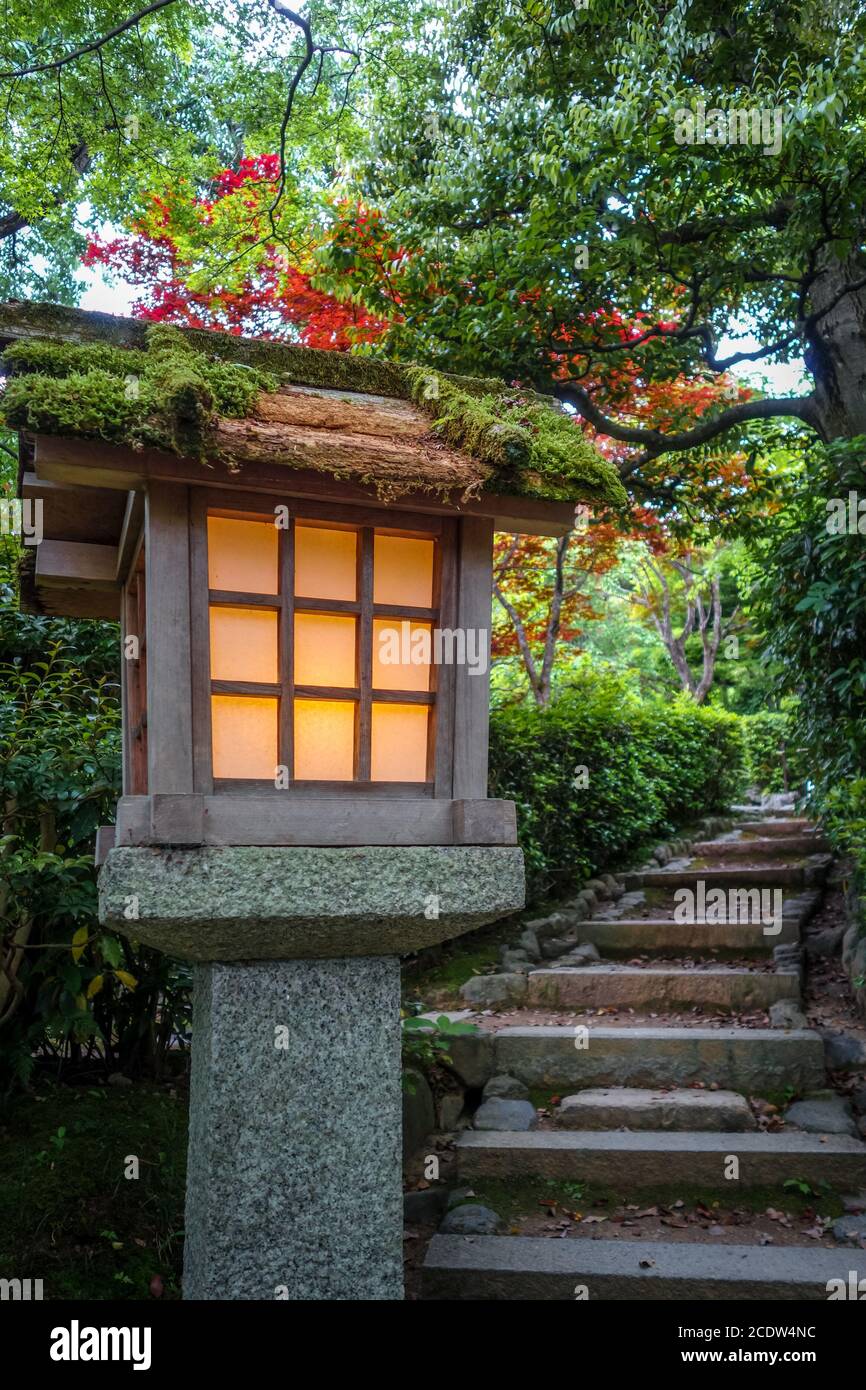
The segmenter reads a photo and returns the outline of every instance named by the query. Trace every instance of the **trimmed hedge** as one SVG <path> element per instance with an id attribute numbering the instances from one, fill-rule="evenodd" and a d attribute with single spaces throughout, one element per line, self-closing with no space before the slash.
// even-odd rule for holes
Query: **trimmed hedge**
<path id="1" fill-rule="evenodd" d="M 620 863 L 643 842 L 671 834 L 681 824 L 726 808 L 745 786 L 746 762 L 739 718 L 723 710 L 693 705 L 685 696 L 671 700 L 638 698 L 618 675 L 580 668 L 545 709 L 527 703 L 500 707 L 491 716 L 490 795 L 516 801 L 520 842 L 525 852 L 529 894 L 532 899 Z"/>
<path id="2" fill-rule="evenodd" d="M 748 785 L 770 793 L 801 789 L 807 776 L 807 769 L 802 751 L 793 742 L 793 720 L 787 712 L 764 711 L 756 714 L 740 716 L 746 753 Z"/>

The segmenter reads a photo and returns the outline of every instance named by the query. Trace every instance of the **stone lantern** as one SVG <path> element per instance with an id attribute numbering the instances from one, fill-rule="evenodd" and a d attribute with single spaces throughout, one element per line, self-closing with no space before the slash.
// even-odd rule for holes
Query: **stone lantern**
<path id="1" fill-rule="evenodd" d="M 400 957 L 494 920 L 523 906 L 523 867 L 513 803 L 486 797 L 493 531 L 558 535 L 572 526 L 575 500 L 621 501 L 616 477 L 569 423 L 536 398 L 515 404 L 500 383 L 464 381 L 375 361 L 194 331 L 157 340 L 138 322 L 46 306 L 0 306 L 0 339 L 7 345 L 7 420 L 21 430 L 23 498 L 42 505 L 44 536 L 21 592 L 33 612 L 120 619 L 123 650 L 123 789 L 115 826 L 99 832 L 101 922 L 196 965 L 184 1297 L 201 1299 L 373 1299 L 402 1297 L 400 1134 Z M 553 476 L 537 439 L 564 425 L 580 447 L 571 478 Z M 103 371 L 111 413 L 89 418 L 76 407 L 76 382 Z"/>

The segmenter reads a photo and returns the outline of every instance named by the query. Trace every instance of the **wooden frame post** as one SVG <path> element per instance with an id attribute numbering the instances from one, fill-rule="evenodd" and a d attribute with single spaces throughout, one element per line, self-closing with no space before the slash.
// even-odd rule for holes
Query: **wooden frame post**
<path id="1" fill-rule="evenodd" d="M 166 794 L 188 794 L 193 792 L 192 671 L 190 625 L 189 490 L 186 486 L 151 482 L 147 492 L 146 508 L 147 676 L 148 745 L 148 791 L 151 796 Z"/>
<path id="2" fill-rule="evenodd" d="M 484 650 L 485 672 L 472 671 L 467 662 L 457 666 L 455 680 L 453 796 L 455 800 L 486 798 L 489 730 L 490 642 L 492 602 L 493 520 L 488 518 L 464 518 L 459 523 L 458 552 L 458 629 L 462 631 L 467 642 L 469 632 L 486 633 Z"/>

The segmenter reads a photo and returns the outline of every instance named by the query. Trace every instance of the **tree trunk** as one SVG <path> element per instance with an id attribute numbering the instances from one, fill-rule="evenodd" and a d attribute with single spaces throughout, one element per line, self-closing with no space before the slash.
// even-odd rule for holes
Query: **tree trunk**
<path id="1" fill-rule="evenodd" d="M 722 632 L 721 588 L 718 577 L 711 578 L 708 591 L 702 592 L 701 586 L 706 582 L 704 576 L 687 562 L 670 561 L 683 581 L 685 600 L 685 619 L 679 635 L 674 634 L 671 591 L 662 568 L 647 559 L 644 563 L 644 571 L 647 577 L 646 592 L 642 595 L 631 594 L 634 601 L 646 608 L 684 689 L 698 705 L 704 702 L 713 684 L 717 654 Z M 697 627 L 702 646 L 702 669 L 700 679 L 696 678 L 689 665 L 686 655 L 686 643 Z M 657 608 L 650 576 L 654 577 L 660 588 L 661 598 L 660 613 Z"/>
<path id="2" fill-rule="evenodd" d="M 819 321 L 810 324 L 807 317 L 805 362 L 815 381 L 813 397 L 817 422 L 824 441 L 866 434 L 866 286 L 843 293 L 844 287 L 866 281 L 866 261 L 855 255 L 841 261 L 826 252 L 819 262 L 819 273 L 809 292 L 809 318 L 820 313 Z"/>
<path id="3" fill-rule="evenodd" d="M 536 705 L 543 707 L 549 704 L 558 637 L 561 629 L 563 604 L 565 597 L 565 558 L 575 532 L 571 529 L 557 541 L 553 590 L 549 607 L 541 665 L 536 661 L 523 620 L 504 592 L 497 576 L 494 580 L 493 589 L 494 595 L 507 614 L 514 629 L 519 652 Z M 516 551 L 518 538 L 514 539 L 509 557 Z M 502 572 L 507 568 L 507 561 Z"/>

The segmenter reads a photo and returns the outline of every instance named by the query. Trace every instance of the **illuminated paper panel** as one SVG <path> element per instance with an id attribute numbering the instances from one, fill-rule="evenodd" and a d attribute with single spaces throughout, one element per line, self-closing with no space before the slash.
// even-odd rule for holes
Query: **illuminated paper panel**
<path id="1" fill-rule="evenodd" d="M 376 534 L 374 538 L 374 603 L 415 607 L 433 607 L 433 576 L 434 542 L 430 540 Z"/>
<path id="2" fill-rule="evenodd" d="M 294 772 L 296 780 L 329 780 L 350 781 L 354 775 L 354 751 L 355 705 L 352 701 L 297 699 L 294 703 Z"/>
<path id="3" fill-rule="evenodd" d="M 250 608 L 210 607 L 211 678 L 215 680 L 266 682 L 275 683 L 278 679 L 278 616 L 276 612 Z"/>
<path id="4" fill-rule="evenodd" d="M 244 520 L 207 516 L 209 588 L 271 595 L 278 593 L 278 531 L 273 522 Z"/>
<path id="5" fill-rule="evenodd" d="M 356 621 L 354 617 L 326 615 L 314 613 L 296 613 L 294 625 L 295 641 L 294 653 L 295 667 L 295 685 L 308 685 L 350 687 L 356 686 Z"/>
<path id="6" fill-rule="evenodd" d="M 354 601 L 357 594 L 357 534 L 352 531 L 332 530 L 298 524 L 295 529 L 295 595 L 305 597 Z"/>
<path id="7" fill-rule="evenodd" d="M 427 778 L 427 750 L 429 706 L 374 702 L 372 708 L 371 778 L 375 781 L 424 782 Z"/>
<path id="8" fill-rule="evenodd" d="M 214 695 L 212 701 L 213 774 L 215 778 L 241 778 L 274 781 L 278 760 L 277 748 L 278 700 L 269 698 Z"/>
<path id="9" fill-rule="evenodd" d="M 375 689 L 425 691 L 430 689 L 430 659 L 432 648 L 432 624 L 388 618 L 373 620 L 373 647 L 372 684 Z"/>

